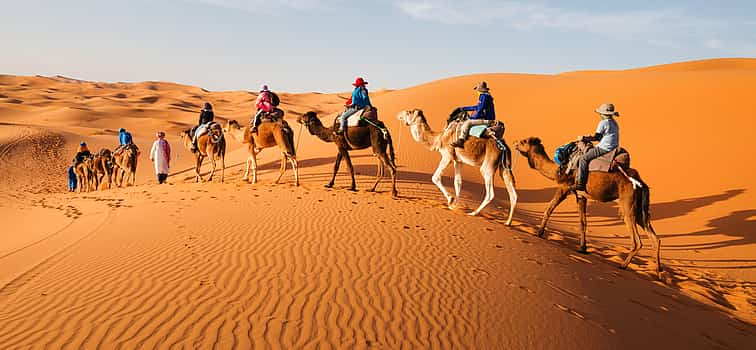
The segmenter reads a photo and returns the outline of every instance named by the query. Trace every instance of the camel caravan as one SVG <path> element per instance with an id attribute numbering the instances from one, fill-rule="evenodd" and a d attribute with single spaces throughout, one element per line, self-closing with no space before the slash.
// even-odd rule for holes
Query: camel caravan
<path id="1" fill-rule="evenodd" d="M 112 151 L 104 147 L 94 154 L 90 152 L 85 142 L 80 143 L 79 148 L 69 171 L 69 190 L 79 192 L 90 192 L 101 188 L 107 183 L 107 188 L 112 188 L 113 184 L 119 187 L 126 185 L 134 185 L 135 181 L 138 160 L 140 152 L 137 146 L 131 142 L 131 135 L 121 128 L 120 135 L 128 134 L 128 143 L 122 143 Z M 120 140 L 124 140 L 123 135 Z"/>
<path id="2" fill-rule="evenodd" d="M 527 159 L 529 166 L 557 184 L 557 188 L 542 217 L 535 236 L 544 237 L 549 219 L 556 207 L 572 194 L 577 201 L 580 224 L 578 251 L 586 254 L 587 199 L 602 202 L 618 201 L 621 216 L 630 235 L 632 248 L 620 266 L 624 270 L 642 247 L 640 231 L 646 232 L 652 242 L 657 274 L 662 272 L 660 252 L 661 243 L 649 220 L 650 191 L 635 169 L 631 168 L 629 153 L 619 145 L 619 126 L 615 118 L 619 116 L 613 104 L 605 104 L 594 110 L 601 119 L 594 134 L 580 137 L 556 149 L 554 156 L 550 157 L 540 139 L 531 137 L 514 143 L 514 149 Z M 441 192 L 449 209 L 458 208 L 462 184 L 462 168 L 466 165 L 478 168 L 483 178 L 485 193 L 481 203 L 468 215 L 477 216 L 494 200 L 496 176 L 501 177 L 509 197 L 509 208 L 505 225 L 511 226 L 518 199 L 512 165 L 512 150 L 504 138 L 505 124 L 496 119 L 493 98 L 486 83 L 481 82 L 474 87 L 478 97 L 476 105 L 456 108 L 449 115 L 442 130 L 434 131 L 422 109 L 410 109 L 399 112 L 397 118 L 400 124 L 409 129 L 413 139 L 430 150 L 440 154 L 440 161 L 430 180 Z M 243 181 L 258 183 L 258 155 L 266 148 L 276 148 L 280 154 L 280 170 L 275 183 L 282 181 L 289 163 L 293 170 L 294 184 L 299 187 L 300 179 L 295 136 L 279 107 L 280 98 L 263 84 L 255 102 L 257 111 L 248 124 L 229 119 L 223 126 L 215 121 L 211 104 L 205 102 L 197 125 L 178 134 L 183 145 L 195 156 L 195 178 L 197 182 L 212 181 L 219 160 L 222 183 L 225 179 L 226 134 L 243 145 L 247 151 Z M 391 133 L 370 101 L 364 78 L 356 78 L 352 95 L 345 103 L 345 110 L 324 123 L 315 111 L 303 113 L 296 119 L 310 134 L 327 143 L 333 143 L 337 150 L 331 180 L 324 186 L 332 189 L 342 161 L 346 162 L 351 181 L 348 190 L 357 191 L 350 151 L 369 149 L 378 161 L 375 181 L 369 191 L 375 191 L 388 169 L 391 179 L 391 196 L 398 198 L 396 157 Z M 79 192 L 96 189 L 107 180 L 108 188 L 114 181 L 117 186 L 133 185 L 139 153 L 128 132 L 122 129 L 118 131 L 120 144 L 112 153 L 108 148 L 91 155 L 83 143 L 68 174 L 75 174 Z M 149 158 L 155 161 L 159 183 L 163 183 L 168 175 L 170 149 L 160 132 Z M 442 184 L 442 174 L 451 164 L 454 170 L 453 194 Z M 205 159 L 209 159 L 212 169 L 204 180 L 199 172 Z M 163 149 L 163 164 L 158 164 L 159 152 L 155 152 Z"/>

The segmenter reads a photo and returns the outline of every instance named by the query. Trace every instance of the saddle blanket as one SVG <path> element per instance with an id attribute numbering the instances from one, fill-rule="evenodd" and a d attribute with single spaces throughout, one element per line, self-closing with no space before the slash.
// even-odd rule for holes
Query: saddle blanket
<path id="1" fill-rule="evenodd" d="M 630 165 L 630 155 L 624 148 L 618 147 L 613 150 L 593 160 L 589 164 L 589 171 L 593 171 L 610 172 L 614 170 L 614 164 L 618 164 L 627 169 Z M 569 173 L 574 170 L 577 170 L 579 158 L 585 153 L 580 151 L 575 151 L 571 157 L 567 167 L 566 173 Z"/>

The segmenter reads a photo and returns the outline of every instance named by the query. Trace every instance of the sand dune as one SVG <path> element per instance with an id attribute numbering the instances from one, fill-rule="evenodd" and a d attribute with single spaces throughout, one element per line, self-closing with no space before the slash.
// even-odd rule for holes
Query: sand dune
<path id="1" fill-rule="evenodd" d="M 294 188 L 291 170 L 280 185 L 271 184 L 278 172 L 278 154 L 266 149 L 260 157 L 260 183 L 253 185 L 240 181 L 245 150 L 230 140 L 225 184 L 193 184 L 192 156 L 180 146 L 176 134 L 192 125 L 204 100 L 213 103 L 220 120 L 248 121 L 256 94 L 242 91 L 216 92 L 165 82 L 103 83 L 64 78 L 0 76 L 0 215 L 6 219 L 0 242 L 0 348 L 109 348 L 568 348 L 746 348 L 756 340 L 754 283 L 756 276 L 753 164 L 743 161 L 755 122 L 750 113 L 756 103 L 747 97 L 756 85 L 756 60 L 727 59 L 684 63 L 624 71 L 542 75 L 496 74 L 450 78 L 403 90 L 375 92 L 373 100 L 391 130 L 398 154 L 400 200 L 391 200 L 387 181 L 374 193 L 344 191 L 349 182 L 342 169 L 333 190 L 321 188 L 330 179 L 336 148 L 311 136 L 293 123 L 297 115 L 313 109 L 323 118 L 341 110 L 346 94 L 280 94 L 289 120 L 296 129 L 302 186 Z M 465 217 L 463 209 L 450 211 L 430 179 L 439 157 L 413 141 L 394 116 L 402 109 L 423 108 L 433 128 L 440 128 L 451 108 L 474 102 L 473 84 L 487 79 L 496 99 L 498 116 L 507 123 L 507 141 L 539 135 L 549 149 L 594 129 L 597 118 L 591 112 L 600 102 L 613 101 L 621 110 L 622 144 L 632 152 L 634 165 L 652 188 L 652 217 L 664 243 L 665 281 L 655 281 L 645 248 L 627 272 L 615 267 L 630 243 L 612 205 L 590 204 L 589 255 L 574 253 L 577 220 L 572 202 L 558 209 L 547 241 L 530 236 L 554 190 L 520 158 L 514 165 L 520 200 L 513 229 L 502 226 L 507 213 L 506 190 L 497 182 L 497 200 L 479 217 Z M 149 147 L 155 130 L 165 130 L 176 154 L 169 185 L 157 187 L 152 168 L 143 154 L 135 186 L 76 195 L 65 194 L 64 171 L 79 141 L 86 141 L 95 149 L 115 146 L 118 127 L 130 129 L 142 150 Z M 372 183 L 377 163 L 367 150 L 353 154 L 360 190 Z M 465 169 L 463 207 L 474 208 L 482 197 L 478 169 Z"/>

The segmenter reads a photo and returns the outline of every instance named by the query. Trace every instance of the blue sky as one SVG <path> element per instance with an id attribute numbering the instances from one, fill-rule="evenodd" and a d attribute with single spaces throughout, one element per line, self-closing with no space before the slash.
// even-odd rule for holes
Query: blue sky
<path id="1" fill-rule="evenodd" d="M 582 0 L 503 1 L 383 0 L 361 1 L 321 0 L 118 0 L 18 1 L 0 0 L 0 38 L 3 48 L 0 58 L 0 73 L 24 75 L 64 75 L 87 80 L 114 81 L 162 80 L 196 85 L 212 90 L 256 89 L 263 82 L 280 91 L 346 91 L 357 74 L 366 77 L 372 88 L 402 88 L 450 76 L 491 72 L 553 73 L 584 69 L 620 69 L 688 60 L 721 57 L 756 57 L 756 1 L 608 1 Z"/>

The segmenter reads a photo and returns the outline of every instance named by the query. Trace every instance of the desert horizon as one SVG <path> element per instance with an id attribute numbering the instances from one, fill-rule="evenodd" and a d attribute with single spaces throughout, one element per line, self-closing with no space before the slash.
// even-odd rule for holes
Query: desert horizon
<path id="1" fill-rule="evenodd" d="M 619 70 L 586 70 L 549 74 L 493 73 L 448 77 L 397 90 L 368 87 L 378 118 L 388 131 L 395 152 L 397 197 L 392 199 L 390 168 L 371 193 L 380 164 L 370 143 L 381 135 L 374 126 L 365 149 L 350 150 L 357 190 L 351 192 L 348 164 L 341 164 L 332 188 L 323 187 L 331 180 L 339 150 L 334 142 L 325 142 L 301 122 L 312 111 L 327 129 L 352 95 L 349 91 L 334 93 L 287 93 L 284 85 L 269 84 L 279 97 L 298 166 L 298 187 L 290 164 L 277 184 L 282 152 L 276 145 L 263 147 L 257 156 L 257 184 L 243 178 L 250 148 L 231 135 L 230 120 L 248 127 L 259 91 L 216 91 L 169 82 L 96 82 L 67 77 L 0 75 L 0 215 L 6 220 L 0 242 L 0 348 L 356 348 L 591 349 L 620 348 L 750 348 L 756 339 L 756 165 L 747 161 L 756 124 L 756 58 L 723 58 L 679 62 Z M 652 242 L 641 230 L 642 247 L 626 269 L 619 269 L 633 242 L 616 203 L 587 200 L 587 252 L 578 252 L 580 221 L 574 194 L 556 208 L 542 237 L 537 236 L 542 217 L 559 186 L 538 172 L 516 145 L 537 136 L 549 158 L 559 146 L 593 132 L 600 119 L 594 110 L 606 102 L 616 105 L 622 135 L 620 145 L 632 155 L 630 164 L 650 191 L 649 217 L 661 242 L 661 273 L 657 273 Z M 431 179 L 442 157 L 416 140 L 416 132 L 397 117 L 421 109 L 430 132 L 442 132 L 453 109 L 477 102 L 474 86 L 485 80 L 495 102 L 496 119 L 504 123 L 503 141 L 509 147 L 517 201 L 510 227 L 510 196 L 498 168 L 493 183 L 494 200 L 476 216 L 467 215 L 485 199 L 486 184 L 477 166 L 462 165 L 460 194 L 453 210 Z M 118 146 L 120 127 L 129 131 L 140 150 L 134 185 L 101 184 L 97 190 L 69 194 L 67 170 L 81 141 L 93 152 Z M 218 170 L 211 181 L 195 183 L 195 157 L 178 135 L 195 125 L 205 102 L 210 103 L 225 136 L 224 179 Z M 167 184 L 158 184 L 149 153 L 159 130 L 172 149 Z M 440 179 L 452 194 L 455 171 L 450 165 Z M 206 179 L 212 165 L 205 159 L 199 174 Z"/>

